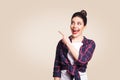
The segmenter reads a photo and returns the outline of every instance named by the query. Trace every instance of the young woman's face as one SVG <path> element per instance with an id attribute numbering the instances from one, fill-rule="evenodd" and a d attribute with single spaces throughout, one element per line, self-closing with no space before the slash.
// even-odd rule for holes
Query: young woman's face
<path id="1" fill-rule="evenodd" d="M 73 17 L 71 21 L 71 25 L 70 26 L 73 38 L 74 37 L 78 37 L 83 34 L 82 33 L 82 32 L 85 26 L 84 25 L 83 19 L 79 17 L 75 16 L 77 17 Z"/>

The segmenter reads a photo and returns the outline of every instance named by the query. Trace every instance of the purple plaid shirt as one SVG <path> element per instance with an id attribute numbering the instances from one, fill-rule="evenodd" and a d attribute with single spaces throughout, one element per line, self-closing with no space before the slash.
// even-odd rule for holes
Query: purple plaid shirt
<path id="1" fill-rule="evenodd" d="M 79 56 L 78 60 L 75 61 L 73 66 L 72 64 L 71 66 L 71 64 L 67 56 L 68 50 L 67 46 L 61 41 L 63 40 L 60 40 L 57 46 L 56 51 L 56 55 L 54 64 L 53 77 L 61 77 L 61 70 L 65 69 L 70 74 L 73 79 L 74 76 L 75 80 L 81 80 L 78 71 L 85 72 L 87 67 L 87 65 L 89 61 L 92 57 L 95 47 L 96 46 L 94 41 L 89 39 L 87 39 L 84 35 L 84 38 L 82 42 L 83 44 L 80 48 L 79 52 Z M 71 37 L 69 37 L 69 38 L 71 42 Z"/>

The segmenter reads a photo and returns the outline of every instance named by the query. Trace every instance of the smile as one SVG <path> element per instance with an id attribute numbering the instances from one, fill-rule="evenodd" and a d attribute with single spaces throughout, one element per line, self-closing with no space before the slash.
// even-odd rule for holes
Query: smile
<path id="1" fill-rule="evenodd" d="M 79 29 L 75 30 L 77 29 L 72 29 L 72 33 L 75 34 L 76 34 L 81 30 Z"/>

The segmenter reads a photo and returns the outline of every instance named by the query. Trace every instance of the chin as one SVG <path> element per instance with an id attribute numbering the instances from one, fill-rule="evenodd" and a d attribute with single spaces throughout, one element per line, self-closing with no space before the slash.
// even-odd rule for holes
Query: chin
<path id="1" fill-rule="evenodd" d="M 73 38 L 76 38 L 80 35 L 75 34 L 72 34 Z"/>

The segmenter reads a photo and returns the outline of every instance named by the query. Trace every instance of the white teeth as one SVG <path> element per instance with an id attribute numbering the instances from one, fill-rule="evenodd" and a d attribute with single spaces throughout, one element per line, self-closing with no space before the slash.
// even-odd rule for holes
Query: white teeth
<path id="1" fill-rule="evenodd" d="M 73 34 L 77 34 L 80 30 L 79 29 L 75 30 L 77 29 L 72 29 Z"/>
<path id="2" fill-rule="evenodd" d="M 78 30 L 73 30 L 73 32 L 76 32 L 80 30 Z"/>

